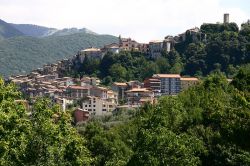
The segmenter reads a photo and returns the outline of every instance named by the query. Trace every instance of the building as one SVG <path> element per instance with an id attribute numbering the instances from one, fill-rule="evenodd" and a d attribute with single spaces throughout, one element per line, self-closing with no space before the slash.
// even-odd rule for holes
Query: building
<path id="1" fill-rule="evenodd" d="M 160 87 L 161 95 L 177 95 L 181 90 L 181 83 L 180 78 L 182 77 L 178 74 L 155 74 L 154 73 L 153 78 L 156 78 L 160 80 L 161 84 L 161 89 Z"/>
<path id="2" fill-rule="evenodd" d="M 125 99 L 125 91 L 126 91 L 128 87 L 127 83 L 118 82 L 114 82 L 111 87 L 112 90 L 116 92 L 117 92 L 118 96 L 118 100 L 120 101 Z"/>
<path id="3" fill-rule="evenodd" d="M 155 97 L 160 96 L 161 94 L 161 81 L 157 78 L 147 78 L 149 79 L 145 79 L 144 82 L 144 88 L 145 88 L 152 91 L 153 92 Z"/>
<path id="4" fill-rule="evenodd" d="M 107 99 L 108 97 L 108 92 L 109 90 L 108 89 L 104 87 L 99 87 L 96 86 L 92 87 L 90 91 L 90 95 L 93 96 L 98 97 L 102 99 Z"/>
<path id="5" fill-rule="evenodd" d="M 132 105 L 141 105 L 146 102 L 148 102 L 153 103 L 154 97 L 154 96 L 153 92 L 145 88 L 134 88 L 132 89 L 131 89 L 127 91 L 126 90 L 126 94 L 127 104 Z"/>
<path id="6" fill-rule="evenodd" d="M 171 50 L 174 46 L 176 42 L 173 36 L 166 36 L 163 42 L 163 46 L 164 50 L 166 50 L 168 52 L 172 51 Z"/>
<path id="7" fill-rule="evenodd" d="M 229 14 L 227 13 L 224 14 L 224 19 L 223 20 L 224 24 L 227 23 L 229 23 Z"/>
<path id="8" fill-rule="evenodd" d="M 117 54 L 121 51 L 120 50 L 119 44 L 115 43 L 111 43 L 113 44 L 105 45 L 104 48 L 101 50 L 104 52 L 111 52 L 115 54 Z"/>
<path id="9" fill-rule="evenodd" d="M 155 41 L 150 41 L 149 44 L 149 51 L 150 57 L 155 59 L 156 58 L 161 57 L 163 50 L 164 50 L 163 45 L 163 41 L 161 40 L 153 40 Z"/>
<path id="10" fill-rule="evenodd" d="M 82 108 L 83 110 L 87 110 L 90 114 L 91 115 L 95 115 L 99 116 L 112 114 L 112 111 L 116 109 L 117 104 L 113 103 L 95 96 L 89 96 L 83 101 L 82 106 Z"/>
<path id="11" fill-rule="evenodd" d="M 95 48 L 91 47 L 92 48 L 89 48 L 82 50 L 78 53 L 77 57 L 82 64 L 85 58 L 86 57 L 87 57 L 91 59 L 101 59 L 103 58 L 103 54 L 101 50 L 99 48 Z"/>
<path id="12" fill-rule="evenodd" d="M 140 44 L 134 40 L 133 40 L 130 38 L 121 38 L 121 36 L 119 36 L 119 45 L 120 49 L 121 49 L 125 51 L 139 50 L 140 46 Z"/>
<path id="13" fill-rule="evenodd" d="M 77 108 L 74 112 L 74 120 L 75 124 L 77 124 L 81 122 L 86 122 L 89 118 L 89 112 L 88 111 L 83 109 Z"/>
<path id="14" fill-rule="evenodd" d="M 90 95 L 90 87 L 86 86 L 85 87 L 81 86 L 68 86 L 66 89 L 65 96 L 72 99 L 80 99 L 84 97 L 86 97 Z"/>
<path id="15" fill-rule="evenodd" d="M 84 77 L 80 80 L 81 86 L 89 85 L 98 86 L 100 83 L 101 82 L 100 79 L 99 79 L 95 77 Z"/>
<path id="16" fill-rule="evenodd" d="M 192 77 L 181 77 L 180 81 L 181 79 L 181 89 L 182 91 L 187 89 L 192 86 L 197 85 L 199 82 L 198 78 Z"/>

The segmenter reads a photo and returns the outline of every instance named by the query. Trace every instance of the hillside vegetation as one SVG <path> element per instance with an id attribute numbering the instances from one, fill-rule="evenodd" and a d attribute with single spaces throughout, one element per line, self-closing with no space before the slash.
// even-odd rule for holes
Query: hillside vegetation
<path id="1" fill-rule="evenodd" d="M 85 33 L 79 33 L 77 34 L 68 35 L 64 36 L 51 36 L 42 38 L 38 38 L 23 36 L 0 40 L 0 63 L 1 65 L 0 70 L 0 74 L 4 76 L 19 74 L 23 74 L 29 72 L 34 69 L 38 68 L 47 63 L 52 63 L 65 58 L 69 58 L 76 54 L 80 50 L 89 47 L 101 47 L 106 44 L 114 42 L 118 42 L 118 38 L 108 35 L 96 35 Z"/>
<path id="2" fill-rule="evenodd" d="M 13 84 L 6 84 L 0 79 L 0 155 L 0 165 L 96 165 L 100 166 L 117 165 L 121 166 L 130 165 L 139 166 L 143 165 L 154 166 L 171 165 L 182 166 L 186 165 L 223 166 L 250 165 L 250 90 L 249 86 L 250 82 L 250 64 L 240 69 L 238 73 L 234 78 L 232 83 L 228 83 L 225 76 L 220 73 L 210 75 L 199 85 L 191 88 L 183 92 L 176 96 L 167 96 L 160 98 L 158 103 L 154 105 L 147 104 L 143 107 L 137 110 L 131 110 L 127 112 L 122 110 L 115 113 L 111 116 L 93 119 L 86 124 L 79 125 L 75 129 L 72 125 L 69 111 L 65 112 L 61 111 L 60 107 L 52 105 L 48 100 L 40 99 L 35 103 L 30 116 L 25 112 L 27 111 L 20 101 L 21 95 L 15 88 Z"/>

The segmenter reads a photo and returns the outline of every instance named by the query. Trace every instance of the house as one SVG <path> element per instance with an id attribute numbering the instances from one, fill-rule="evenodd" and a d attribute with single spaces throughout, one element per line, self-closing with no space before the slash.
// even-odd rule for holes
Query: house
<path id="1" fill-rule="evenodd" d="M 111 87 L 112 90 L 116 92 L 117 92 L 118 96 L 118 100 L 121 101 L 119 100 L 124 100 L 125 98 L 125 91 L 126 91 L 128 87 L 127 83 L 119 82 L 114 82 Z"/>
<path id="2" fill-rule="evenodd" d="M 182 91 L 187 89 L 191 86 L 197 85 L 199 82 L 198 78 L 192 77 L 181 77 L 180 81 L 181 79 L 181 89 Z"/>
<path id="3" fill-rule="evenodd" d="M 164 50 L 166 50 L 168 52 L 172 51 L 171 50 L 174 46 L 176 42 L 173 36 L 166 36 L 163 42 L 163 46 Z"/>
<path id="4" fill-rule="evenodd" d="M 145 88 L 134 88 L 130 90 L 128 90 L 124 93 L 126 93 L 127 104 L 132 105 L 141 105 L 146 102 L 154 103 L 153 102 L 154 96 L 153 92 Z"/>
<path id="5" fill-rule="evenodd" d="M 118 93 L 111 90 L 108 90 L 107 95 L 107 100 L 113 103 L 118 104 Z"/>
<path id="6" fill-rule="evenodd" d="M 101 50 L 99 48 L 95 48 L 91 47 L 92 48 L 88 48 L 80 51 L 77 56 L 81 63 L 83 63 L 84 59 L 86 58 L 84 57 L 87 57 L 91 59 L 101 59 L 103 58 L 103 54 Z"/>
<path id="7" fill-rule="evenodd" d="M 160 79 L 156 78 L 147 78 L 149 79 L 145 79 L 144 82 L 144 88 L 148 89 L 149 90 L 153 91 L 155 97 L 160 96 L 161 94 L 161 83 Z"/>
<path id="8" fill-rule="evenodd" d="M 140 46 L 140 44 L 134 40 L 133 40 L 130 38 L 121 38 L 121 36 L 119 36 L 119 45 L 120 49 L 121 49 L 125 51 L 139 50 Z"/>
<path id="9" fill-rule="evenodd" d="M 100 83 L 101 82 L 100 79 L 99 79 L 95 77 L 84 77 L 80 80 L 81 86 L 89 85 L 98 86 Z"/>
<path id="10" fill-rule="evenodd" d="M 140 88 L 143 87 L 143 84 L 137 80 L 133 80 L 128 82 L 127 81 L 128 89 L 136 88 Z"/>
<path id="11" fill-rule="evenodd" d="M 156 78 L 160 80 L 161 84 L 161 89 L 160 87 L 161 93 L 161 95 L 176 95 L 180 92 L 181 88 L 181 79 L 180 81 L 181 76 L 178 74 L 155 74 L 154 73 L 153 78 Z"/>
<path id="12" fill-rule="evenodd" d="M 70 85 L 72 86 L 68 86 L 66 89 L 65 96 L 72 99 L 79 99 L 90 95 L 90 87 L 86 86 L 85 87 L 83 86 L 76 86 Z"/>
<path id="13" fill-rule="evenodd" d="M 89 118 L 89 112 L 88 111 L 83 109 L 77 108 L 74 112 L 74 120 L 75 124 L 77 124 L 81 122 L 86 122 Z"/>
<path id="14" fill-rule="evenodd" d="M 93 96 L 100 97 L 102 99 L 107 99 L 108 94 L 107 94 L 109 90 L 107 88 L 103 87 L 99 87 L 93 86 L 95 87 L 92 87 L 90 91 L 90 95 Z"/>
<path id="15" fill-rule="evenodd" d="M 163 40 L 152 40 L 154 41 L 150 41 L 149 44 L 149 51 L 150 57 L 155 59 L 161 56 L 164 49 L 163 44 Z"/>
<path id="16" fill-rule="evenodd" d="M 121 51 L 120 50 L 119 44 L 115 43 L 111 43 L 113 44 L 105 45 L 104 48 L 101 50 L 104 52 L 111 52 L 115 54 L 117 54 Z"/>
<path id="17" fill-rule="evenodd" d="M 98 115 L 96 116 L 108 115 L 112 114 L 112 111 L 116 109 L 117 104 L 113 103 L 99 97 L 91 96 L 87 96 L 83 102 L 82 105 L 82 109 L 86 110 L 88 111 L 90 115 Z"/>

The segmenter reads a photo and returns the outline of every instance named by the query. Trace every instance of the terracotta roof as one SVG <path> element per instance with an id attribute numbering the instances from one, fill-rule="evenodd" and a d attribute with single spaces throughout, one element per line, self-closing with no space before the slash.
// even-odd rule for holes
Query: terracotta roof
<path id="1" fill-rule="evenodd" d="M 90 89 L 88 87 L 78 86 L 68 86 L 67 88 L 74 89 L 78 90 L 76 89 L 81 90 Z"/>
<path id="2" fill-rule="evenodd" d="M 121 86 L 127 86 L 127 84 L 122 82 L 114 82 L 114 85 Z"/>
<path id="3" fill-rule="evenodd" d="M 81 51 L 84 52 L 93 52 L 102 51 L 100 49 L 96 48 L 88 48 Z"/>
<path id="4" fill-rule="evenodd" d="M 145 88 L 134 88 L 132 89 L 125 92 L 151 92 L 151 91 Z"/>
<path id="5" fill-rule="evenodd" d="M 154 74 L 153 77 L 156 78 L 179 78 L 182 77 L 178 74 Z"/>
<path id="6" fill-rule="evenodd" d="M 188 81 L 198 81 L 198 78 L 192 77 L 183 77 L 179 80 Z"/>

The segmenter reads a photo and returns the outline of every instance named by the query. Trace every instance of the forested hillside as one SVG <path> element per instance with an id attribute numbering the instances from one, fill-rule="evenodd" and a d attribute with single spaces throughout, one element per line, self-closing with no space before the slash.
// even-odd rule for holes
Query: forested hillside
<path id="1" fill-rule="evenodd" d="M 47 63 L 52 63 L 65 58 L 69 58 L 76 54 L 80 50 L 89 47 L 102 47 L 103 45 L 118 41 L 118 38 L 108 35 L 95 35 L 87 33 L 80 33 L 76 34 L 62 36 L 53 36 L 41 38 L 28 37 L 24 36 L 0 40 L 0 63 L 1 65 L 0 70 L 0 74 L 4 76 L 27 73 L 34 69 L 38 68 Z"/>
<path id="2" fill-rule="evenodd" d="M 93 119 L 86 124 L 76 126 L 77 130 L 71 124 L 70 112 L 62 112 L 59 107 L 51 105 L 51 103 L 43 99 L 37 101 L 32 110 L 32 114 L 28 115 L 24 106 L 20 100 L 21 96 L 12 84 L 6 84 L 0 79 L 0 165 L 120 165 L 178 165 L 216 165 L 220 166 L 250 165 L 250 114 L 250 66 L 248 65 L 241 68 L 230 84 L 223 74 L 219 73 L 210 75 L 199 85 L 191 88 L 181 93 L 177 96 L 168 96 L 160 98 L 158 104 L 154 105 L 147 104 L 143 107 L 137 110 L 115 112 L 113 116 Z"/>

